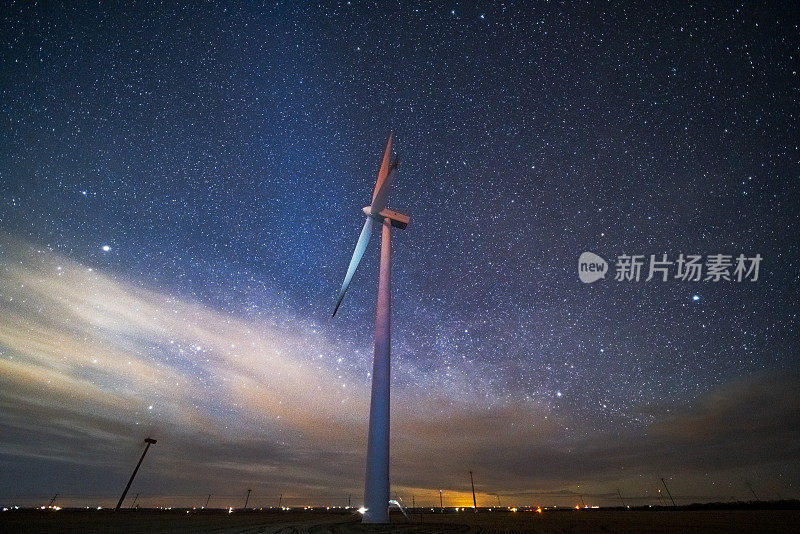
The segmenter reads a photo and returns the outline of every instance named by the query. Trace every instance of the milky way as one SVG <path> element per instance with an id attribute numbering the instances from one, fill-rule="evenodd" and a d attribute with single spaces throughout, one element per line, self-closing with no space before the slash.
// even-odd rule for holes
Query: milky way
<path id="1" fill-rule="evenodd" d="M 612 505 L 617 487 L 641 502 L 656 502 L 657 477 L 669 477 L 682 500 L 745 498 L 749 479 L 766 495 L 796 495 L 800 479 L 798 421 L 798 208 L 798 6 L 610 5 L 445 4 L 281 3 L 236 5 L 210 2 L 181 5 L 76 4 L 63 7 L 17 3 L 5 7 L 0 22 L 0 263 L 0 501 L 34 503 L 58 491 L 77 503 L 112 502 L 148 432 L 159 438 L 138 484 L 156 502 L 190 504 L 209 492 L 232 497 L 252 486 L 264 506 L 282 492 L 296 503 L 342 504 L 348 493 L 361 498 L 378 247 L 373 241 L 335 320 L 329 316 L 362 221 L 386 137 L 391 130 L 401 162 L 389 206 L 413 215 L 408 230 L 395 233 L 393 343 L 393 484 L 405 499 L 438 501 L 439 487 L 462 499 L 471 468 L 487 505 L 498 492 L 509 502 L 571 504 L 579 493 Z M 650 255 L 762 256 L 758 280 L 645 280 Z M 589 286 L 578 279 L 577 259 L 586 250 L 608 259 L 610 274 Z M 645 257 L 641 281 L 614 281 L 615 260 L 623 254 Z"/>

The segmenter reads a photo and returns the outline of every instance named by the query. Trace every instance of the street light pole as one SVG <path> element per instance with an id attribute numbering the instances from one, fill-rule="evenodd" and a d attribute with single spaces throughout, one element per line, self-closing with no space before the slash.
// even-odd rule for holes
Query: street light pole
<path id="1" fill-rule="evenodd" d="M 125 498 L 130 487 L 147 452 L 151 444 L 154 444 L 158 441 L 149 437 L 145 439 L 146 445 L 145 449 L 142 454 L 122 494 L 118 502 L 115 510 L 119 510 L 122 505 Z"/>

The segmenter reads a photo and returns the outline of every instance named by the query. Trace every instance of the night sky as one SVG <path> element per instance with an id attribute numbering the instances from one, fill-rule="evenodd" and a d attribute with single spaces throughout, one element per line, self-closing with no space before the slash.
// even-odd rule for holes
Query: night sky
<path id="1" fill-rule="evenodd" d="M 361 505 L 379 238 L 377 231 L 335 320 L 330 316 L 368 205 L 386 137 L 392 131 L 401 162 L 388 205 L 413 216 L 407 231 L 394 231 L 392 489 L 407 503 L 435 504 L 441 487 L 448 505 L 470 505 L 468 469 L 474 471 L 479 504 L 538 504 L 617 504 L 617 487 L 630 504 L 658 504 L 660 476 L 680 502 L 753 498 L 748 481 L 760 498 L 800 497 L 800 227 L 799 10 L 797 3 L 434 3 L 353 3 L 67 3 L 3 2 L 0 18 L 0 504 L 44 504 L 58 491 L 62 504 L 113 506 L 149 434 L 156 439 L 131 490 L 145 506 L 175 504 L 237 506 L 251 487 L 253 505 L 308 504 Z M 650 255 L 732 256 L 731 279 L 690 281 L 647 277 Z M 578 256 L 588 250 L 609 261 L 606 278 L 587 285 L 578 279 Z M 641 281 L 615 281 L 617 257 L 644 255 Z M 738 256 L 762 256 L 758 279 L 737 281 L 732 271 Z"/>

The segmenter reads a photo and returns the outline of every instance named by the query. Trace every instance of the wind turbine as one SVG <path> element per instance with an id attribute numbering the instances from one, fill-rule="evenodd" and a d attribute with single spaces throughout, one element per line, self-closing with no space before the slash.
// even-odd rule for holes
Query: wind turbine
<path id="1" fill-rule="evenodd" d="M 382 226 L 378 290 L 374 334 L 374 353 L 365 481 L 363 523 L 389 523 L 388 513 L 390 489 L 389 476 L 390 392 L 390 327 L 391 305 L 391 227 L 405 229 L 410 221 L 410 216 L 388 209 L 387 204 L 390 185 L 399 164 L 398 158 L 392 158 L 392 133 L 387 142 L 370 205 L 363 208 L 366 219 L 338 295 L 333 315 L 337 312 L 370 240 L 373 223 L 377 221 Z"/>

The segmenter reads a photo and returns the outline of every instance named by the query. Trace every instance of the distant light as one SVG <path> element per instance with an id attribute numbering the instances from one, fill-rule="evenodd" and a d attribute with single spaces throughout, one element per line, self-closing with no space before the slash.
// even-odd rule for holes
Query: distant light
<path id="1" fill-rule="evenodd" d="M 228 513 L 230 514 L 233 513 L 233 507 L 229 507 Z"/>
<path id="2" fill-rule="evenodd" d="M 104 245 L 103 244 L 102 249 L 104 252 L 109 252 L 111 248 L 109 245 Z"/>
<path id="3" fill-rule="evenodd" d="M 153 409 L 153 405 L 149 405 L 148 408 L 148 410 L 152 410 Z"/>
<path id="4" fill-rule="evenodd" d="M 700 300 L 700 296 L 695 294 L 694 296 L 693 294 L 692 300 L 694 301 L 698 301 Z"/>
<path id="5" fill-rule="evenodd" d="M 561 391 L 557 391 L 556 394 L 557 397 L 562 397 L 562 393 Z"/>
<path id="6" fill-rule="evenodd" d="M 364 514 L 365 514 L 368 509 L 362 506 L 358 510 L 359 513 L 363 515 Z"/>

